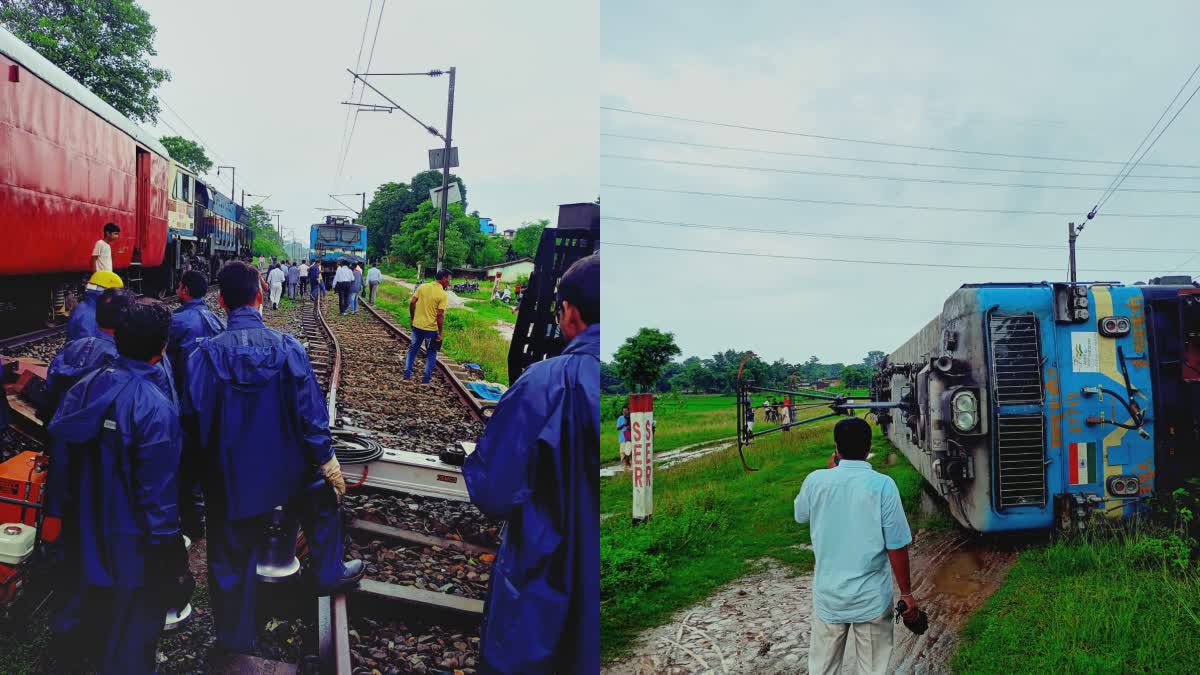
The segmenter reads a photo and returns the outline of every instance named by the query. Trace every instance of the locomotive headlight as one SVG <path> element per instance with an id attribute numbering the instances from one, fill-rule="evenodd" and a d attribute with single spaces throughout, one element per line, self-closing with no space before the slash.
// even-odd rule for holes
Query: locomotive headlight
<path id="1" fill-rule="evenodd" d="M 1131 326 L 1130 320 L 1126 317 L 1109 316 L 1103 318 L 1098 321 L 1098 327 L 1100 334 L 1106 337 L 1117 337 L 1129 334 Z"/>
<path id="2" fill-rule="evenodd" d="M 974 395 L 969 392 L 961 392 L 954 397 L 953 402 L 954 409 L 959 412 L 974 412 L 977 407 L 977 402 Z"/>
<path id="3" fill-rule="evenodd" d="M 954 424 L 957 429 L 964 432 L 971 430 L 975 426 L 977 419 L 975 413 L 970 411 L 958 411 L 954 417 Z"/>

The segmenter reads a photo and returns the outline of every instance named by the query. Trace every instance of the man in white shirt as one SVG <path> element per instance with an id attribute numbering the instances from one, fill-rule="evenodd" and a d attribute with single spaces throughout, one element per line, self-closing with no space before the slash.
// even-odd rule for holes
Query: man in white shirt
<path id="1" fill-rule="evenodd" d="M 375 299 L 377 288 L 382 280 L 382 274 L 377 265 L 373 264 L 367 272 L 367 281 L 369 288 L 369 296 L 368 301 L 373 307 L 375 304 Z"/>
<path id="2" fill-rule="evenodd" d="M 338 294 L 340 315 L 345 315 L 348 310 L 354 282 L 354 274 L 344 260 L 340 260 L 338 264 L 337 270 L 333 280 L 334 286 Z"/>
<path id="3" fill-rule="evenodd" d="M 307 264 L 307 260 L 302 260 L 299 266 L 299 285 L 301 298 L 307 293 L 309 269 L 309 265 Z"/>
<path id="4" fill-rule="evenodd" d="M 273 309 L 277 310 L 280 299 L 282 295 L 284 282 L 286 278 L 286 274 L 281 267 L 275 265 L 271 270 L 268 276 L 268 282 L 270 289 L 270 301 Z"/>
<path id="5" fill-rule="evenodd" d="M 120 227 L 114 223 L 109 222 L 103 227 L 103 238 L 96 242 L 92 252 L 92 271 L 113 271 L 111 243 L 116 241 L 119 237 Z"/>

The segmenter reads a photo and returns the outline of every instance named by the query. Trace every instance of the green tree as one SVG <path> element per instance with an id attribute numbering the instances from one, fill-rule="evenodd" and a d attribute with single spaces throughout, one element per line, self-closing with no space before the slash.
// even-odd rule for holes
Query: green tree
<path id="1" fill-rule="evenodd" d="M 0 24 L 127 117 L 143 122 L 155 122 L 161 109 L 154 91 L 171 76 L 167 70 L 151 67 L 148 57 L 158 55 L 153 45 L 156 29 L 150 22 L 148 13 L 132 0 L 0 0 Z"/>
<path id="2" fill-rule="evenodd" d="M 254 235 L 252 254 L 256 256 L 277 257 L 285 257 L 284 243 L 274 225 L 274 220 L 262 205 L 254 205 L 247 209 L 248 223 Z"/>
<path id="3" fill-rule="evenodd" d="M 541 219 L 536 221 L 525 222 L 514 234 L 511 245 L 512 250 L 516 257 L 534 257 L 544 229 L 549 226 L 549 219 Z"/>
<path id="4" fill-rule="evenodd" d="M 601 362 L 600 369 L 600 383 L 602 393 L 609 394 L 617 394 L 628 393 L 621 378 L 614 365 L 610 363 Z"/>
<path id="5" fill-rule="evenodd" d="M 863 363 L 871 368 L 878 368 L 886 357 L 884 352 L 876 350 L 871 350 L 863 360 Z"/>
<path id="6" fill-rule="evenodd" d="M 208 157 L 203 147 L 191 140 L 178 136 L 165 136 L 159 139 L 167 149 L 172 159 L 194 172 L 200 174 L 205 174 L 211 170 L 213 163 Z"/>
<path id="7" fill-rule="evenodd" d="M 422 203 L 431 203 L 428 190 L 441 187 L 442 177 L 440 171 L 425 171 L 413 176 L 410 183 L 389 182 L 377 188 L 360 220 L 368 229 L 368 254 L 374 256 L 390 251 L 392 237 L 400 232 L 402 222 L 409 215 L 415 212 Z M 450 180 L 457 183 L 464 200 L 459 206 L 465 210 L 466 188 L 462 180 L 451 173 Z"/>
<path id="8" fill-rule="evenodd" d="M 858 364 L 845 367 L 841 372 L 841 380 L 843 385 L 847 387 L 864 387 L 869 385 L 871 376 L 871 367 L 867 365 Z"/>
<path id="9" fill-rule="evenodd" d="M 680 354 L 680 349 L 675 343 L 673 334 L 650 328 L 641 328 L 637 334 L 627 339 L 614 355 L 614 364 L 619 375 L 631 391 L 650 391 L 658 380 L 660 374 L 672 358 Z"/>
<path id="10" fill-rule="evenodd" d="M 400 231 L 391 237 L 388 250 L 389 255 L 397 257 L 406 265 L 414 265 L 418 262 L 423 262 L 426 268 L 436 267 L 438 243 L 439 213 L 427 199 L 415 212 L 409 215 L 401 222 Z M 464 240 L 460 227 L 447 225 L 443 266 L 450 267 L 460 266 L 466 261 L 469 250 L 468 242 Z M 461 205 L 455 204 L 449 208 L 451 219 L 469 218 L 462 213 Z"/>

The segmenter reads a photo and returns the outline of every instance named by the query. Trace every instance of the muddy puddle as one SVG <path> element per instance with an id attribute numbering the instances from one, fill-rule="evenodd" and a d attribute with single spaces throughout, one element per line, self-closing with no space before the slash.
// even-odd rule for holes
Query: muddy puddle
<path id="1" fill-rule="evenodd" d="M 1024 544 L 1020 541 L 965 533 L 957 530 L 925 530 L 917 533 L 912 552 L 913 591 L 915 596 L 929 616 L 929 628 L 922 636 L 915 635 L 901 624 L 896 627 L 894 653 L 889 672 L 918 674 L 933 673 L 951 673 L 950 662 L 957 650 L 959 632 L 971 615 L 1000 586 Z"/>
<path id="2" fill-rule="evenodd" d="M 702 457 L 731 447 L 735 444 L 735 440 L 719 440 L 686 446 L 654 455 L 654 466 L 657 471 L 663 471 L 675 465 Z M 621 462 L 617 462 L 600 468 L 600 477 L 611 477 L 625 471 L 625 467 Z"/>

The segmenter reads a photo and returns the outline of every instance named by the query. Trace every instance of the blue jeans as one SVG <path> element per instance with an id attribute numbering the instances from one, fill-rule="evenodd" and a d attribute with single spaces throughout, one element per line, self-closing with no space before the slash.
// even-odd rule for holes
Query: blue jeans
<path id="1" fill-rule="evenodd" d="M 428 348 L 437 337 L 437 331 L 426 330 L 412 327 L 413 341 L 407 353 L 404 379 L 410 379 L 416 355 L 424 343 L 426 347 L 425 368 L 424 372 L 423 383 L 430 383 L 437 355 L 437 351 Z"/>
<path id="2" fill-rule="evenodd" d="M 349 311 L 354 312 L 358 311 L 358 289 L 352 286 L 351 291 L 349 297 Z"/>

